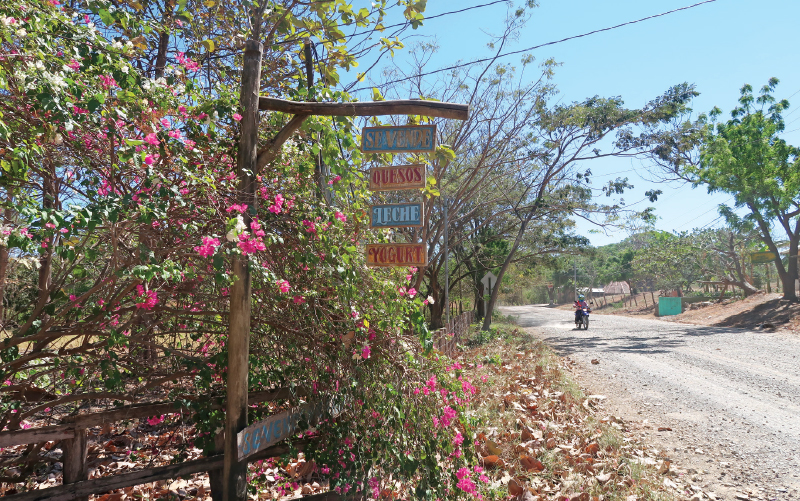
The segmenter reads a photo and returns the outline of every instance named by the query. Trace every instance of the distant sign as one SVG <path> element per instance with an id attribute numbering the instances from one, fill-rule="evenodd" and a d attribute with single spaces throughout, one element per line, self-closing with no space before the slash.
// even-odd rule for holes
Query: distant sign
<path id="1" fill-rule="evenodd" d="M 750 254 L 751 263 L 756 264 L 761 264 L 770 263 L 776 260 L 776 256 L 774 252 L 765 251 L 767 252 L 756 252 Z"/>
<path id="2" fill-rule="evenodd" d="M 389 244 L 368 244 L 366 248 L 367 266 L 374 267 L 392 267 L 415 266 L 427 266 L 427 244 L 409 244 L 391 243 Z"/>
<path id="3" fill-rule="evenodd" d="M 309 426 L 314 425 L 326 409 L 333 417 L 341 413 L 342 407 L 319 402 L 304 404 L 298 408 L 273 415 L 264 420 L 249 426 L 237 434 L 238 460 L 242 460 L 287 438 L 300 431 L 297 424 L 304 419 Z"/>
<path id="4" fill-rule="evenodd" d="M 370 228 L 413 227 L 422 227 L 422 221 L 423 205 L 421 201 L 414 203 L 375 205 L 370 206 Z"/>
<path id="5" fill-rule="evenodd" d="M 419 164 L 410 165 L 379 167 L 370 169 L 370 190 L 375 191 L 404 190 L 424 188 L 426 183 L 426 166 Z"/>
<path id="6" fill-rule="evenodd" d="M 436 125 L 422 125 L 418 126 L 378 127 L 370 127 L 362 129 L 362 140 L 361 151 L 365 153 L 393 153 L 416 152 L 433 152 L 436 146 Z"/>
<path id="7" fill-rule="evenodd" d="M 481 280 L 481 283 L 487 288 L 490 294 L 494 286 L 496 286 L 497 278 L 492 272 L 488 272 Z"/>

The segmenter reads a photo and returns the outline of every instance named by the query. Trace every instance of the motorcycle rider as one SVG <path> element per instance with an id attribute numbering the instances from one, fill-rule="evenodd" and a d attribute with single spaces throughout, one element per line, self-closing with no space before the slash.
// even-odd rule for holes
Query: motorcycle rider
<path id="1" fill-rule="evenodd" d="M 575 314 L 575 320 L 576 322 L 581 319 L 581 311 L 586 308 L 588 313 L 591 313 L 589 306 L 585 300 L 584 294 L 579 294 L 578 299 L 574 302 Z"/>

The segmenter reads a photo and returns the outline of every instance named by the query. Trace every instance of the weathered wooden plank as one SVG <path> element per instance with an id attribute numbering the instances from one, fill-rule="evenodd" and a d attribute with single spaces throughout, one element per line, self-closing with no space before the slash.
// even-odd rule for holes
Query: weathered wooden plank
<path id="1" fill-rule="evenodd" d="M 223 464 L 223 456 L 212 456 L 212 457 L 186 462 L 179 464 L 146 469 L 123 474 L 100 478 L 7 496 L 3 498 L 12 501 L 70 501 L 85 496 L 104 493 L 110 491 L 140 484 L 186 476 L 222 468 Z M 250 462 L 279 456 L 288 453 L 291 449 L 286 445 L 282 444 L 262 451 L 250 458 Z M 308 441 L 304 440 L 295 445 L 301 450 Z"/>
<path id="2" fill-rule="evenodd" d="M 88 467 L 87 463 L 88 441 L 87 433 L 85 428 L 76 427 L 74 438 L 63 441 L 63 454 L 62 458 L 63 468 L 63 484 L 74 484 L 79 482 L 88 480 Z M 75 501 L 88 501 L 88 495 L 75 497 Z"/>
<path id="3" fill-rule="evenodd" d="M 437 145 L 436 125 L 410 125 L 406 126 L 376 127 L 365 127 L 362 131 L 361 151 L 365 153 L 396 153 L 433 152 Z"/>
<path id="4" fill-rule="evenodd" d="M 368 244 L 366 248 L 367 266 L 372 267 L 394 267 L 427 266 L 427 244 L 404 244 L 390 243 L 388 244 Z"/>
<path id="5" fill-rule="evenodd" d="M 74 438 L 75 434 L 74 425 L 56 425 L 44 427 L 0 432 L 0 448 L 51 441 L 57 441 Z"/>
<path id="6" fill-rule="evenodd" d="M 391 191 L 417 189 L 424 188 L 426 184 L 426 166 L 421 164 L 375 167 L 370 170 L 370 190 L 375 191 Z"/>
<path id="7" fill-rule="evenodd" d="M 322 415 L 326 412 L 332 416 L 338 416 L 343 409 L 343 405 L 333 405 L 332 401 L 328 400 L 323 402 L 307 403 L 295 408 L 271 416 L 242 430 L 237 436 L 238 458 L 242 460 L 250 458 L 255 454 L 299 432 L 298 423 L 304 419 L 310 426 L 314 426 Z"/>
<path id="8" fill-rule="evenodd" d="M 259 100 L 259 110 L 276 111 L 293 114 L 331 116 L 369 116 L 392 115 L 415 115 L 462 120 L 466 120 L 469 116 L 469 105 L 443 102 L 416 100 L 398 100 L 371 102 L 338 103 L 297 102 L 261 96 Z"/>

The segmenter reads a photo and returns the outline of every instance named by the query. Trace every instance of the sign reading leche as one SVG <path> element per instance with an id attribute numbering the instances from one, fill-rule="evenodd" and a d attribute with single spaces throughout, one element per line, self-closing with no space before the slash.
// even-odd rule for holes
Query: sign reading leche
<path id="1" fill-rule="evenodd" d="M 367 127 L 362 130 L 362 140 L 361 151 L 365 153 L 392 153 L 415 152 L 433 152 L 436 146 L 436 125 L 422 125 L 418 126 L 376 127 Z"/>
<path id="2" fill-rule="evenodd" d="M 407 227 L 421 227 L 423 207 L 421 202 L 415 203 L 396 204 L 376 205 L 372 205 L 370 213 L 370 228 Z"/>

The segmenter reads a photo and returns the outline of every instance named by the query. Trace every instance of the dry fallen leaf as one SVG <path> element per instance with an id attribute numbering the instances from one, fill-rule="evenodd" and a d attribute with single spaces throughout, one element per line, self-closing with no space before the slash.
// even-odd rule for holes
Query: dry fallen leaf
<path id="1" fill-rule="evenodd" d="M 493 441 L 491 440 L 487 440 L 486 442 L 486 446 L 488 451 L 490 455 L 494 455 L 499 456 L 503 453 L 502 452 L 498 445 Z"/>
<path id="2" fill-rule="evenodd" d="M 600 447 L 599 446 L 596 442 L 593 442 L 586 446 L 584 450 L 586 454 L 596 455 L 599 451 Z"/>
<path id="3" fill-rule="evenodd" d="M 669 460 L 664 460 L 660 465 L 658 469 L 658 473 L 661 474 L 665 474 L 669 472 L 671 463 Z"/>
<path id="4" fill-rule="evenodd" d="M 499 467 L 503 466 L 503 461 L 496 455 L 490 455 L 483 458 L 484 466 L 488 468 Z"/>
<path id="5" fill-rule="evenodd" d="M 508 491 L 510 495 L 517 496 L 524 492 L 523 484 L 521 480 L 517 479 L 511 479 L 508 484 Z"/>
<path id="6" fill-rule="evenodd" d="M 521 464 L 526 471 L 531 472 L 538 472 L 544 470 L 544 466 L 542 462 L 534 458 L 527 456 L 522 456 L 520 459 Z"/>
<path id="7" fill-rule="evenodd" d="M 593 359 L 591 360 L 591 364 L 592 364 L 596 365 L 600 363 L 598 359 Z"/>

